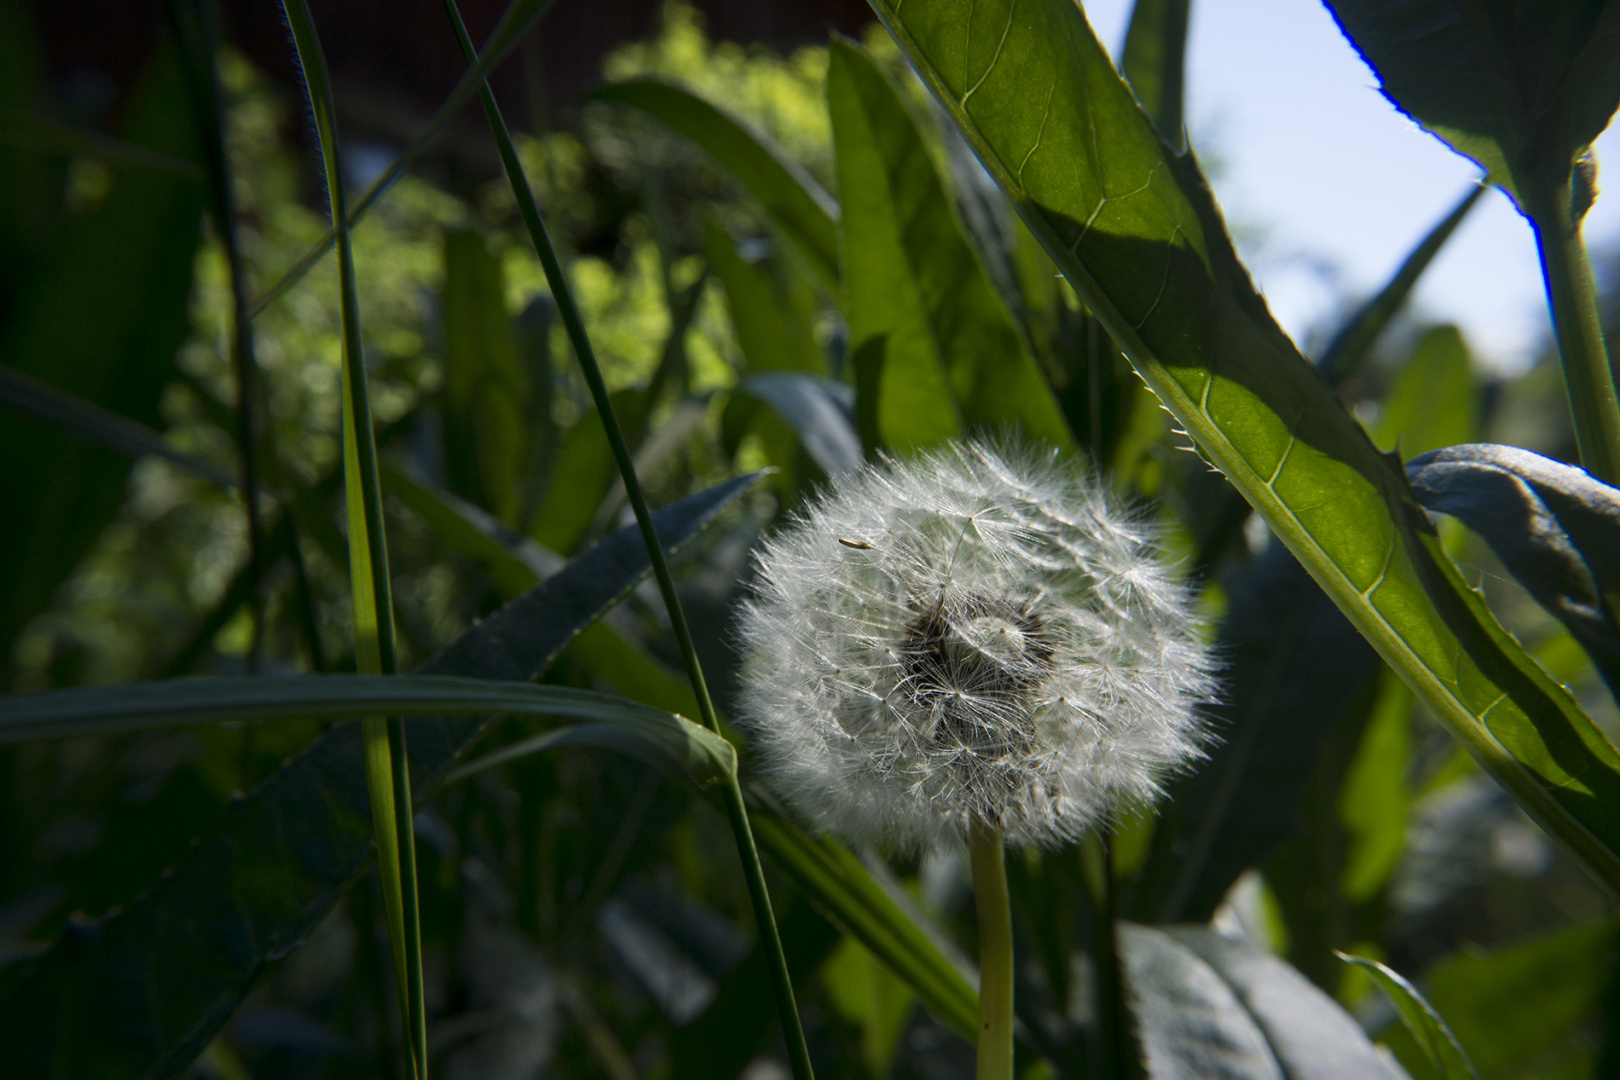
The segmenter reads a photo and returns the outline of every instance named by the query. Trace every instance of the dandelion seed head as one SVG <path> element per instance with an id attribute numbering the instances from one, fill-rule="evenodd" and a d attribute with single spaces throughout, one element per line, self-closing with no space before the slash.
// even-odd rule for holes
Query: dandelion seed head
<path id="1" fill-rule="evenodd" d="M 966 834 L 975 820 L 991 824 L 1015 843 L 1059 844 L 1076 838 L 1113 808 L 1149 804 L 1160 795 L 1163 778 L 1197 759 L 1208 737 L 1197 707 L 1214 696 L 1213 665 L 1188 593 L 1162 563 L 1152 526 L 1120 508 L 1103 487 L 1055 456 L 1016 447 L 969 442 L 903 461 L 888 459 L 842 478 L 765 546 L 758 558 L 756 588 L 740 614 L 743 716 L 778 790 L 820 827 L 853 840 L 917 851 Z"/>

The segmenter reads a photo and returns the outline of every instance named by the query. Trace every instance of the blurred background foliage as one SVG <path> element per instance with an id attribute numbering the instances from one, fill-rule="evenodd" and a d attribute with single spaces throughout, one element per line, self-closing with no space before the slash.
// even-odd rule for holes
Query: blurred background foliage
<path id="1" fill-rule="evenodd" d="M 1333 958 L 1335 948 L 1383 960 L 1421 985 L 1487 1078 L 1594 1076 L 1619 1002 L 1613 901 L 1482 773 L 1194 453 L 950 133 L 884 33 L 867 31 L 864 56 L 900 89 L 952 211 L 1010 335 L 1053 389 L 1049 401 L 1004 414 L 1038 430 L 1044 415 L 1131 498 L 1151 500 L 1232 661 L 1234 691 L 1272 671 L 1260 728 L 1241 761 L 1178 782 L 1162 819 L 1126 822 L 1113 850 L 1127 916 L 1146 923 L 1204 921 L 1288 958 L 1422 1075 L 1423 1060 L 1363 972 Z M 445 1077 L 784 1075 L 741 879 L 721 817 L 679 783 L 630 758 L 579 749 L 509 764 L 438 794 L 417 817 L 433 1061 Z M 647 114 L 604 100 L 548 104 L 534 71 L 518 148 L 552 228 L 564 241 L 580 303 L 655 506 L 767 465 L 777 470 L 679 557 L 678 573 L 723 713 L 734 682 L 727 617 L 756 538 L 863 447 L 908 445 L 907 417 L 861 411 L 860 297 L 844 294 L 714 160 Z M 194 675 L 354 670 L 339 486 L 339 330 L 334 263 L 327 259 L 257 316 L 266 533 L 263 637 L 255 636 L 242 497 L 167 459 L 129 458 L 14 410 L 0 414 L 0 673 L 14 691 Z M 505 180 L 467 154 L 401 179 L 356 230 L 356 262 L 384 474 L 403 666 L 412 667 L 629 517 L 610 457 Z M 174 51 L 161 47 L 99 113 L 47 68 L 29 10 L 4 0 L 0 20 L 0 364 L 159 431 L 171 448 L 235 475 L 230 278 L 219 236 L 196 230 L 205 193 Z M 52 942 L 83 934 L 155 883 L 207 823 L 313 737 L 320 725 L 305 721 L 0 746 L 0 1008 Z M 393 992 L 375 878 L 361 881 L 298 950 L 277 960 L 192 1071 L 218 1077 L 397 1075 Z M 1482 369 L 1458 329 L 1399 315 L 1339 388 L 1379 446 L 1407 457 L 1460 442 L 1501 441 L 1569 461 L 1574 447 L 1555 357 L 1509 378 Z M 772 878 L 816 1063 L 826 1076 L 967 1076 L 967 1046 L 809 895 Z M 601 64 L 603 80 L 665 79 L 747 121 L 828 191 L 840 188 L 827 100 L 829 50 L 713 42 L 693 9 L 670 3 L 650 37 L 615 47 Z M 269 289 L 326 231 L 301 97 L 247 58 L 263 44 L 221 55 L 241 243 L 255 290 Z M 1030 1006 L 1056 1074 L 1081 1075 L 1064 1048 L 1089 1022 L 1082 953 L 1091 907 L 1077 854 L 1016 855 L 1011 871 Z M 695 716 L 657 596 L 645 585 L 562 654 L 546 681 L 606 689 Z M 1611 734 L 1620 716 L 1584 653 L 1471 534 L 1447 522 L 1444 543 L 1501 617 Z M 963 860 L 948 853 L 885 868 L 951 942 L 973 940 Z M 350 143 L 351 188 L 365 188 L 398 149 L 378 134 Z M 1190 860 L 1186 844 L 1216 802 L 1224 831 Z"/>

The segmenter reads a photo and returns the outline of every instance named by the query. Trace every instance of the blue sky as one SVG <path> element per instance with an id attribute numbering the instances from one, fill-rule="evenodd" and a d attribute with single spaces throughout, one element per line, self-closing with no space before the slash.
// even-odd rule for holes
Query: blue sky
<path id="1" fill-rule="evenodd" d="M 1466 192 L 1479 170 L 1397 112 L 1378 91 L 1376 81 L 1318 0 L 1193 0 L 1187 71 L 1189 124 L 1193 144 L 1211 167 L 1211 181 L 1251 270 L 1282 325 L 1301 342 L 1333 313 L 1339 296 L 1367 294 L 1381 285 L 1415 243 Z M 1415 296 L 1416 309 L 1426 318 L 1458 322 L 1479 357 L 1500 371 L 1527 364 L 1550 331 L 1533 237 L 1527 224 L 1499 191 L 1489 194 L 1427 272 Z M 1584 230 L 1592 252 L 1620 248 L 1620 133 L 1612 127 L 1597 143 L 1600 189 L 1607 176 L 1614 194 L 1599 197 Z M 1084 6 L 1102 42 L 1116 53 L 1123 40 L 1131 0 L 1088 0 Z"/>

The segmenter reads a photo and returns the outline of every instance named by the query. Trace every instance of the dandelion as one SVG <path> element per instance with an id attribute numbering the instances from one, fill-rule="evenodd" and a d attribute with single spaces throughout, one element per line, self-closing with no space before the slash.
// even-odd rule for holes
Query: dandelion
<path id="1" fill-rule="evenodd" d="M 1160 561 L 1153 529 L 1139 517 L 1124 513 L 1103 488 L 1054 456 L 967 443 L 905 462 L 887 460 L 842 480 L 762 550 L 755 594 L 742 610 L 743 709 L 767 768 L 783 794 L 820 827 L 852 840 L 915 852 L 948 839 L 966 840 L 972 824 L 983 821 L 1016 844 L 1058 845 L 1076 839 L 1113 808 L 1151 804 L 1165 775 L 1198 758 L 1205 735 L 1196 706 L 1213 695 L 1211 664 L 1188 593 Z"/>
<path id="2" fill-rule="evenodd" d="M 969 842 L 981 923 L 982 1010 L 1001 1012 L 987 1052 L 988 1019 L 980 1037 L 980 1077 L 1005 1075 L 1011 1061 L 1011 956 L 1002 849 L 1005 842 L 1054 846 L 1075 840 L 1117 809 L 1151 804 L 1165 777 L 1199 757 L 1206 736 L 1197 705 L 1213 696 L 1212 666 L 1188 592 L 1164 567 L 1151 525 L 1121 508 L 1100 485 L 1052 453 L 969 442 L 902 461 L 889 458 L 842 479 L 763 548 L 755 591 L 742 610 L 743 712 L 765 766 L 784 796 L 821 828 L 854 841 L 916 852 L 946 841 Z M 991 948 L 984 936 L 987 921 L 1007 928 Z M 986 1069 L 986 1054 L 1004 1064 Z"/>

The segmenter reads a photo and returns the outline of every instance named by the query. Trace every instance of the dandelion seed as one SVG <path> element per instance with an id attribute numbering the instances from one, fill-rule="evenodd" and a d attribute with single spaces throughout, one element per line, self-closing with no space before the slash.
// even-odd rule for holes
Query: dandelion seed
<path id="1" fill-rule="evenodd" d="M 1186 591 L 1160 561 L 1151 525 L 1119 508 L 1106 491 L 1054 455 L 968 443 L 905 461 L 889 459 L 843 478 L 766 546 L 758 561 L 758 586 L 741 614 L 744 714 L 767 767 L 784 795 L 819 826 L 847 838 L 914 852 L 984 827 L 1016 843 L 1060 844 L 1075 839 L 1116 808 L 1152 803 L 1164 777 L 1198 758 L 1207 736 L 1196 707 L 1213 696 L 1212 664 Z"/>

